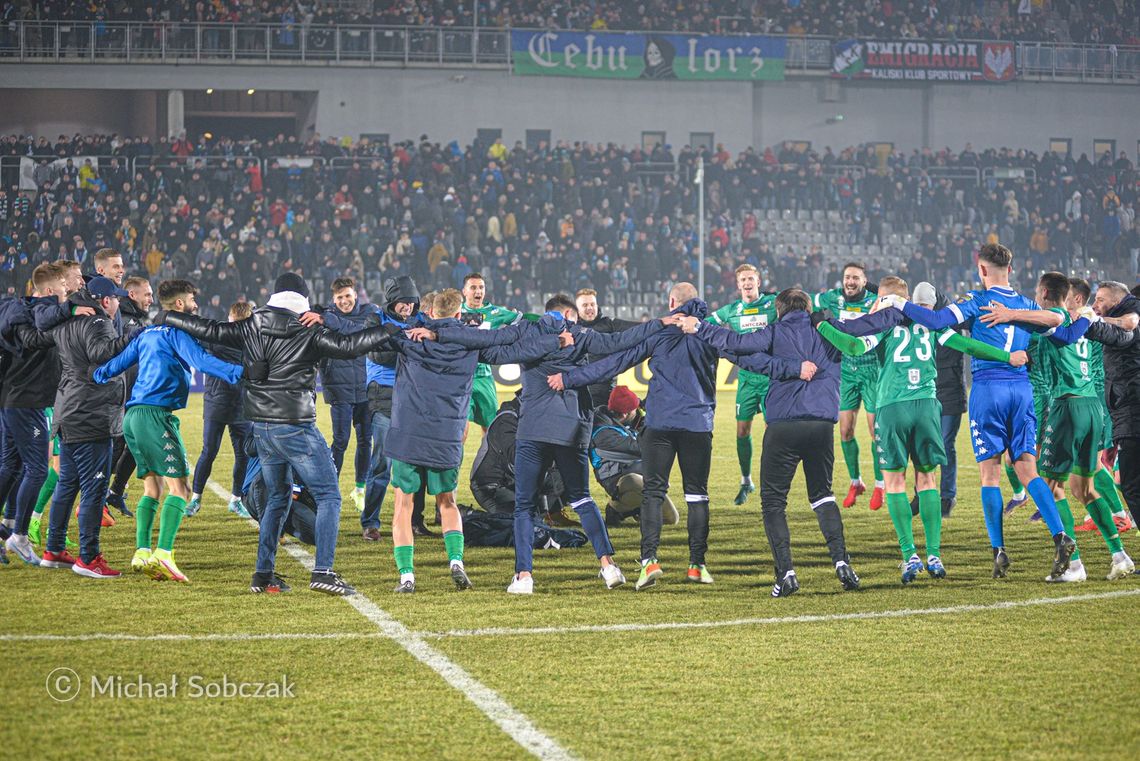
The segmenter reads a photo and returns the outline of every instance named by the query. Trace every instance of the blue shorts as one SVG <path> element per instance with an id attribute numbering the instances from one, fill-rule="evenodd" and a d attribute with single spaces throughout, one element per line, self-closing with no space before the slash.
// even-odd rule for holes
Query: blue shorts
<path id="1" fill-rule="evenodd" d="M 1016 460 L 1025 453 L 1036 455 L 1037 450 L 1036 433 L 1037 424 L 1032 388 L 1028 381 L 1014 382 L 1004 379 L 1000 381 L 975 383 L 970 394 L 968 408 L 971 438 L 976 460 L 980 462 L 991 459 L 1008 450 L 1011 460 Z"/>

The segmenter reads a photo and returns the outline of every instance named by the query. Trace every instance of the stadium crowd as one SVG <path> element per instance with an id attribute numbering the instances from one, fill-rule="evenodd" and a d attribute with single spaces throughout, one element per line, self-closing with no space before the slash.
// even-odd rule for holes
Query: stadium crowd
<path id="1" fill-rule="evenodd" d="M 258 2 L 234 0 L 170 0 L 154 3 L 61 0 L 41 2 L 5 1 L 0 18 L 104 22 L 125 21 L 180 23 L 250 23 L 281 24 L 278 44 L 289 46 L 311 25 L 404 25 L 509 28 L 613 29 L 842 36 L 1020 40 L 1025 41 L 1069 41 L 1104 44 L 1137 44 L 1140 40 L 1140 15 L 1134 2 L 1119 0 L 1079 3 L 1068 0 L 1032 3 L 1027 14 L 1021 2 L 904 0 L 703 0 L 683 3 L 672 0 L 600 0 L 590 3 L 500 1 L 480 2 L 477 18 L 473 2 L 461 0 L 413 0 Z M 1055 25 L 1047 24 L 1044 9 L 1051 9 Z"/>
<path id="2" fill-rule="evenodd" d="M 63 257 L 86 262 L 93 252 L 110 245 L 122 252 L 129 270 L 154 277 L 195 279 L 212 298 L 203 309 L 214 316 L 238 296 L 264 304 L 277 273 L 296 270 L 321 292 L 337 277 L 351 276 L 375 297 L 383 280 L 408 273 L 426 288 L 457 286 L 470 271 L 481 271 L 504 304 L 521 309 L 562 285 L 595 289 L 607 304 L 640 306 L 641 296 L 697 277 L 697 194 L 692 179 L 697 158 L 703 154 L 707 168 L 707 287 L 714 301 L 733 293 L 735 264 L 745 260 L 758 268 L 765 291 L 783 283 L 817 290 L 840 282 L 840 266 L 851 257 L 866 259 L 872 280 L 894 271 L 953 292 L 969 280 L 981 244 L 1001 242 L 1032 265 L 1015 274 L 1028 286 L 1035 271 L 1051 268 L 1133 280 L 1140 246 L 1136 166 L 1124 153 L 1095 159 L 1000 148 L 877 153 L 872 146 L 800 151 L 791 144 L 733 154 L 722 146 L 699 151 L 662 145 L 651 150 L 569 141 L 536 145 L 434 143 L 427 137 L 390 144 L 366 140 L 277 138 L 268 142 L 96 135 L 34 139 L 13 135 L 0 138 L 4 170 L 0 201 L 0 264 L 8 294 L 25 292 L 34 266 Z M 16 175 L 21 156 L 32 160 L 30 178 Z"/>

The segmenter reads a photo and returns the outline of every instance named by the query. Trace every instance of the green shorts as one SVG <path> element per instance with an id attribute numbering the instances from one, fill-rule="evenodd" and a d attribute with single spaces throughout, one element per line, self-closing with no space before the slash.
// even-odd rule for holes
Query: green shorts
<path id="1" fill-rule="evenodd" d="M 495 417 L 498 409 L 498 398 L 494 378 L 490 376 L 476 376 L 473 381 L 472 391 L 468 414 L 468 420 L 473 421 L 484 428 L 488 428 Z"/>
<path id="2" fill-rule="evenodd" d="M 878 391 L 879 368 L 877 365 L 852 367 L 845 362 L 841 368 L 840 401 L 840 411 L 858 410 L 861 403 L 867 413 L 874 414 L 876 410 L 876 399 Z"/>
<path id="3" fill-rule="evenodd" d="M 407 494 L 415 494 L 426 481 L 426 490 L 428 494 L 433 495 L 456 491 L 458 483 L 458 468 L 440 469 L 410 464 L 390 458 L 389 462 L 391 470 L 391 484 Z"/>
<path id="4" fill-rule="evenodd" d="M 190 475 L 190 468 L 181 436 L 179 419 L 169 409 L 147 405 L 134 405 L 127 410 L 123 422 L 123 430 L 127 445 L 136 462 L 136 476 L 142 478 L 151 473 L 166 478 L 184 477 Z"/>
<path id="5" fill-rule="evenodd" d="M 1113 428 L 1111 416 L 1106 405 L 1101 401 L 1103 413 L 1102 419 L 1103 421 L 1103 431 L 1100 446 L 1100 450 L 1107 450 L 1113 448 Z"/>
<path id="6" fill-rule="evenodd" d="M 941 428 L 941 405 L 936 399 L 915 399 L 887 404 L 878 411 L 875 420 L 875 448 L 880 468 L 884 471 L 904 471 L 913 460 L 916 470 L 927 472 L 947 463 Z"/>
<path id="7" fill-rule="evenodd" d="M 52 429 L 54 414 L 54 407 L 49 407 L 44 410 L 47 422 L 47 426 L 49 433 Z M 51 456 L 59 456 L 60 452 L 60 444 L 58 436 L 53 436 L 51 442 Z"/>
<path id="8" fill-rule="evenodd" d="M 1090 397 L 1064 397 L 1051 401 L 1045 435 L 1041 442 L 1040 471 L 1045 477 L 1058 481 L 1066 481 L 1071 473 L 1090 478 L 1098 468 L 1098 456 L 1103 434 L 1102 403 L 1099 399 Z"/>
<path id="9" fill-rule="evenodd" d="M 1034 408 L 1037 421 L 1036 433 L 1039 444 L 1044 440 L 1045 427 L 1048 419 L 1051 402 L 1051 397 L 1044 394 L 1040 394 L 1034 389 L 1033 400 L 1034 398 Z"/>
<path id="10" fill-rule="evenodd" d="M 739 376 L 735 403 L 736 421 L 751 421 L 758 414 L 764 414 L 766 400 L 769 388 L 769 380 L 766 376 L 748 377 Z"/>

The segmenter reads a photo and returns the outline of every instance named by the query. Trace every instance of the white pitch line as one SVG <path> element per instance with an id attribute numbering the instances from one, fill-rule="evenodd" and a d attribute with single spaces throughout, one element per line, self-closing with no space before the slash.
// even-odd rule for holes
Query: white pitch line
<path id="1" fill-rule="evenodd" d="M 513 707 L 495 691 L 483 684 L 413 631 L 394 618 L 358 591 L 355 596 L 341 598 L 375 625 L 383 636 L 392 640 L 419 661 L 440 675 L 446 683 L 461 693 L 522 748 L 543 761 L 570 761 L 577 758 L 572 753 L 542 731 L 525 715 Z M 281 546 L 299 563 L 311 573 L 314 566 L 314 557 L 297 544 L 292 542 Z M 229 493 L 211 479 L 207 486 L 222 499 L 228 501 Z M 258 522 L 250 520 L 255 527 Z"/>
<path id="2" fill-rule="evenodd" d="M 554 635 L 560 634 L 634 632 L 717 628 L 885 619 L 992 611 L 1034 606 L 1053 605 L 1140 595 L 1140 588 L 1108 592 L 983 604 L 971 604 L 941 607 L 779 617 L 753 618 L 697 622 L 636 623 L 556 627 L 504 628 L 495 627 L 437 632 L 419 631 L 419 636 L 431 639 L 462 637 Z"/>
<path id="3" fill-rule="evenodd" d="M 327 633 L 210 633 L 156 634 L 144 635 L 121 633 L 55 634 L 0 634 L 0 641 L 22 642 L 43 641 L 63 641 L 67 642 L 96 641 L 167 641 L 190 642 L 230 642 L 276 640 L 330 640 L 379 639 L 385 636 L 379 632 L 329 632 Z"/>

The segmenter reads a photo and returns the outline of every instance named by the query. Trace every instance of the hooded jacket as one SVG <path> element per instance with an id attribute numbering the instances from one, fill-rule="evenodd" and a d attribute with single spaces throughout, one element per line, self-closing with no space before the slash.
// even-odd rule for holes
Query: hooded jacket
<path id="1" fill-rule="evenodd" d="M 125 334 L 140 330 L 148 326 L 150 322 L 149 315 L 136 305 L 131 298 L 120 298 L 119 315 L 121 319 L 121 330 Z M 123 374 L 127 400 L 131 396 L 138 373 L 138 367 L 131 367 Z"/>
<path id="2" fill-rule="evenodd" d="M 569 371 L 586 365 L 589 355 L 604 355 L 630 350 L 665 328 L 659 320 L 654 320 L 627 331 L 611 334 L 603 334 L 564 320 L 560 313 L 547 313 L 536 322 L 525 321 L 494 331 L 460 327 L 436 331 L 440 341 L 455 342 L 474 348 L 490 345 L 531 345 L 567 330 L 574 336 L 575 344 L 522 363 L 522 380 L 521 407 L 518 431 L 518 439 L 573 447 L 584 450 L 588 448 L 593 422 L 593 407 L 587 390 L 567 386 L 564 392 L 553 391 L 546 382 L 548 376 Z"/>
<path id="3" fill-rule="evenodd" d="M 96 299 L 84 289 L 69 296 L 68 306 L 87 306 L 95 309 L 95 316 L 72 316 L 49 332 L 58 350 L 61 367 L 60 381 L 54 402 L 53 435 L 58 435 L 63 442 L 72 444 L 108 439 L 122 434 L 124 386 L 122 378 L 115 378 L 106 384 L 98 384 L 91 378 L 95 369 L 122 351 L 130 341 L 130 335 L 119 337 L 113 323 Z"/>
<path id="4" fill-rule="evenodd" d="M 814 326 L 809 312 L 797 310 L 786 314 L 775 323 L 749 334 L 740 334 L 704 322 L 696 335 L 722 351 L 742 368 L 769 376 L 770 380 L 765 416 L 767 423 L 801 420 L 838 421 L 841 352 L 825 340 Z M 837 328 L 853 335 L 871 335 L 891 328 L 900 321 L 899 316 L 882 311 L 867 315 L 850 324 L 830 320 Z M 804 381 L 799 377 L 804 360 L 816 364 L 817 370 L 811 381 Z"/>
<path id="5" fill-rule="evenodd" d="M 173 326 L 206 343 L 226 346 L 241 350 L 245 389 L 244 412 L 249 421 L 297 425 L 316 422 L 316 372 L 318 362 L 324 357 L 351 358 L 372 351 L 389 340 L 386 328 L 375 328 L 349 335 L 339 335 L 323 327 L 306 328 L 298 320 L 298 313 L 283 307 L 267 306 L 255 311 L 249 319 L 231 323 L 215 321 L 181 313 L 159 312 L 154 322 Z"/>
<path id="6" fill-rule="evenodd" d="M 716 400 L 716 371 L 719 357 L 718 352 L 695 335 L 687 335 L 679 327 L 664 327 L 641 345 L 564 374 L 563 381 L 567 388 L 580 388 L 617 375 L 647 358 L 652 375 L 646 400 L 646 426 L 653 429 L 712 432 Z M 707 303 L 699 299 L 691 299 L 670 312 L 704 319 L 708 313 Z M 622 336 L 634 331 L 616 334 Z"/>
<path id="7" fill-rule="evenodd" d="M 54 296 L 46 299 L 37 298 L 15 299 L 5 324 L 0 325 L 0 331 L 6 336 L 5 343 L 11 340 L 16 351 L 4 357 L 3 381 L 0 385 L 0 408 L 11 409 L 19 408 L 42 409 L 52 406 L 60 379 L 61 369 L 57 350 L 51 336 L 37 331 L 32 327 L 31 306 L 38 302 L 56 302 Z M 16 311 L 22 312 L 18 317 Z"/>
<path id="8" fill-rule="evenodd" d="M 1089 326 L 1086 336 L 1103 344 L 1103 361 L 1105 373 L 1105 400 L 1112 420 L 1114 443 L 1124 439 L 1140 437 L 1140 330 L 1126 331 L 1099 321 Z M 1120 317 L 1130 313 L 1140 313 L 1140 299 L 1127 294 L 1106 316 Z"/>
<path id="9" fill-rule="evenodd" d="M 383 455 L 409 464 L 438 469 L 459 468 L 463 454 L 463 439 L 476 363 L 500 364 L 535 360 L 558 349 L 557 333 L 533 341 L 517 342 L 511 346 L 493 346 L 472 350 L 459 345 L 432 341 L 416 342 L 396 334 L 390 343 L 399 354 L 390 428 L 383 443 Z M 456 318 L 426 320 L 424 326 L 438 334 L 451 328 L 464 329 Z"/>
<path id="10" fill-rule="evenodd" d="M 414 280 L 409 276 L 403 275 L 395 278 L 391 278 L 385 282 L 384 307 L 370 318 L 370 324 L 381 324 L 392 323 L 401 328 L 408 326 L 393 309 L 399 301 L 413 301 L 413 319 L 419 311 L 420 295 Z M 375 384 L 382 387 L 390 387 L 395 384 L 397 353 L 393 351 L 372 352 L 367 358 L 366 369 L 368 386 Z M 391 396 L 390 391 L 387 395 L 388 401 L 388 411 L 384 413 L 390 416 L 390 402 Z M 370 387 L 368 397 L 373 402 L 374 392 Z"/>

